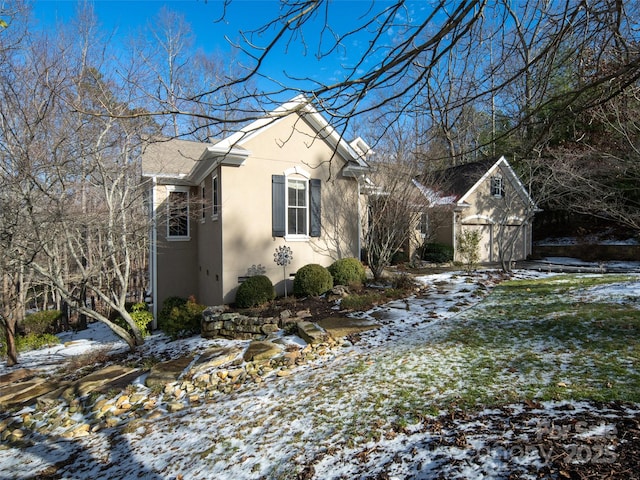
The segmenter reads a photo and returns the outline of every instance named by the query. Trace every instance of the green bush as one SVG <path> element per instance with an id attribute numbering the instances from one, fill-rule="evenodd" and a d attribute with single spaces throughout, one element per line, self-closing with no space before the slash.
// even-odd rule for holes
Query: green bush
<path id="1" fill-rule="evenodd" d="M 15 341 L 18 352 L 22 352 L 32 350 L 58 345 L 60 341 L 58 337 L 52 334 L 46 333 L 38 334 L 34 333 L 30 333 L 24 336 L 20 335 L 16 336 Z M 7 352 L 6 340 L 3 337 L 0 341 L 0 355 L 5 356 Z"/>
<path id="2" fill-rule="evenodd" d="M 361 284 L 366 281 L 366 273 L 363 265 L 357 258 L 344 258 L 338 260 L 328 267 L 328 270 L 332 276 L 334 285 L 346 285 Z"/>
<path id="3" fill-rule="evenodd" d="M 143 338 L 148 336 L 150 333 L 147 326 L 153 321 L 153 314 L 150 312 L 147 304 L 143 302 L 133 304 L 126 305 L 127 310 L 140 331 Z M 129 326 L 121 317 L 117 317 L 114 322 L 131 333 L 131 330 Z"/>
<path id="4" fill-rule="evenodd" d="M 21 329 L 24 335 L 34 334 L 39 335 L 46 333 L 54 333 L 57 328 L 57 322 L 62 318 L 62 312 L 58 310 L 44 310 L 26 315 L 21 325 Z"/>
<path id="5" fill-rule="evenodd" d="M 267 303 L 275 298 L 275 289 L 270 279 L 264 275 L 256 275 L 246 279 L 238 288 L 235 301 L 237 307 L 242 308 L 247 308 L 261 305 Z"/>
<path id="6" fill-rule="evenodd" d="M 444 244 L 438 243 L 428 243 L 422 246 L 422 258 L 423 260 L 435 263 L 444 263 L 449 262 L 453 260 L 454 250 L 452 246 Z"/>
<path id="7" fill-rule="evenodd" d="M 457 243 L 458 251 L 464 268 L 467 273 L 470 273 L 477 268 L 480 257 L 480 247 L 481 235 L 478 230 L 466 230 L 457 236 Z"/>
<path id="8" fill-rule="evenodd" d="M 384 292 L 372 292 L 374 293 L 356 294 L 348 295 L 340 300 L 340 307 L 343 309 L 358 311 L 365 311 L 384 301 Z"/>
<path id="9" fill-rule="evenodd" d="M 409 257 L 407 253 L 403 251 L 396 251 L 392 256 L 390 262 L 391 265 L 400 265 L 408 262 L 409 261 Z"/>
<path id="10" fill-rule="evenodd" d="M 329 290 L 333 287 L 333 278 L 326 268 L 318 264 L 308 264 L 299 269 L 296 273 L 293 284 L 294 295 L 298 297 L 313 296 L 321 295 Z"/>
<path id="11" fill-rule="evenodd" d="M 166 299 L 158 316 L 158 326 L 169 336 L 174 339 L 189 336 L 200 331 L 201 319 L 201 315 L 206 306 L 198 304 L 193 296 L 186 299 L 179 297 L 170 297 Z"/>

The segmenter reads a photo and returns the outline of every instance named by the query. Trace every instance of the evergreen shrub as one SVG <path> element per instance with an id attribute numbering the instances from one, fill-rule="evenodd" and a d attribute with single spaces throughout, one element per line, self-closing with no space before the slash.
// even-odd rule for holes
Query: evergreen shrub
<path id="1" fill-rule="evenodd" d="M 328 269 L 318 264 L 309 264 L 300 268 L 296 273 L 293 284 L 293 289 L 295 297 L 315 296 L 323 294 L 333 287 L 333 279 Z"/>
<path id="2" fill-rule="evenodd" d="M 240 285 L 237 291 L 235 302 L 237 307 L 242 308 L 246 308 L 258 306 L 267 303 L 275 298 L 275 289 L 270 279 L 264 275 L 256 275 L 248 278 Z"/>
<path id="3" fill-rule="evenodd" d="M 453 260 L 454 250 L 452 246 L 444 244 L 438 243 L 428 243 L 422 246 L 422 259 L 429 262 L 438 263 L 444 263 L 449 262 Z"/>
<path id="4" fill-rule="evenodd" d="M 143 338 L 148 336 L 150 333 L 147 326 L 153 321 L 153 315 L 149 310 L 148 305 L 144 302 L 138 302 L 140 303 L 127 304 L 126 308 L 135 324 L 136 324 Z M 119 316 L 113 321 L 118 325 L 132 333 L 128 324 Z"/>
<path id="5" fill-rule="evenodd" d="M 201 316 L 206 306 L 198 304 L 193 296 L 186 299 L 174 296 L 175 297 L 168 297 L 163 303 L 162 308 L 158 314 L 158 327 L 173 339 L 189 336 L 199 332 L 201 323 Z"/>
<path id="6" fill-rule="evenodd" d="M 55 335 L 48 333 L 42 333 L 38 334 L 34 333 L 30 333 L 26 335 L 17 335 L 15 338 L 17 352 L 21 352 L 43 348 L 58 345 L 60 342 L 59 338 Z M 6 340 L 4 336 L 0 336 L 0 356 L 6 356 L 7 350 Z"/>
<path id="7" fill-rule="evenodd" d="M 58 310 L 44 310 L 26 315 L 21 325 L 21 331 L 25 334 L 23 335 L 34 334 L 55 333 L 57 329 L 57 324 L 62 316 L 62 312 Z"/>
<path id="8" fill-rule="evenodd" d="M 358 259 L 350 257 L 337 260 L 327 268 L 328 269 L 333 278 L 333 285 L 358 285 L 364 283 L 366 280 L 366 273 L 363 265 Z"/>

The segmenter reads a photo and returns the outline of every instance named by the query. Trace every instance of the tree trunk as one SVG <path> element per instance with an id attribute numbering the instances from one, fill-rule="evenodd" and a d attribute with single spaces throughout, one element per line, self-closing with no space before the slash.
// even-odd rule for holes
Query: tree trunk
<path id="1" fill-rule="evenodd" d="M 15 340 L 15 333 L 16 327 L 14 319 L 5 319 L 4 325 L 5 337 L 7 345 L 7 366 L 10 367 L 16 365 L 18 362 L 18 357 L 17 348 Z"/>

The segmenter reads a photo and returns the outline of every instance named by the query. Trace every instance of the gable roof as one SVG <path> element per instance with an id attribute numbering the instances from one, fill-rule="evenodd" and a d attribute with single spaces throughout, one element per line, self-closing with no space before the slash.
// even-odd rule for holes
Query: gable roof
<path id="1" fill-rule="evenodd" d="M 486 160 L 468 163 L 452 167 L 436 172 L 434 176 L 434 183 L 437 188 L 448 195 L 459 199 L 472 189 L 472 188 L 495 163 L 495 159 Z"/>
<path id="2" fill-rule="evenodd" d="M 143 158 L 143 175 L 171 178 L 182 178 L 197 185 L 220 164 L 236 166 L 242 165 L 251 152 L 243 146 L 246 142 L 265 131 L 295 112 L 312 126 L 319 138 L 327 142 L 347 163 L 346 167 L 358 171 L 365 171 L 370 169 L 365 157 L 371 152 L 367 144 L 360 137 L 351 145 L 336 131 L 305 96 L 299 95 L 231 135 L 214 143 L 204 143 L 173 139 L 157 143 L 157 148 L 146 149 Z M 157 159 L 151 159 L 155 154 Z"/>
<path id="3" fill-rule="evenodd" d="M 429 200 L 432 205 L 452 205 L 465 206 L 467 198 L 474 192 L 476 188 L 499 170 L 507 176 L 517 193 L 525 204 L 537 209 L 535 203 L 513 169 L 503 155 L 496 160 L 491 159 L 459 165 L 435 173 L 434 188 L 427 187 L 415 179 L 414 183 L 418 188 Z"/>
<path id="4" fill-rule="evenodd" d="M 148 142 L 144 147 L 142 169 L 143 167 L 143 176 L 152 177 L 152 176 L 167 178 L 184 179 L 193 169 L 201 155 L 204 147 L 201 142 L 182 140 L 183 139 L 152 138 Z"/>

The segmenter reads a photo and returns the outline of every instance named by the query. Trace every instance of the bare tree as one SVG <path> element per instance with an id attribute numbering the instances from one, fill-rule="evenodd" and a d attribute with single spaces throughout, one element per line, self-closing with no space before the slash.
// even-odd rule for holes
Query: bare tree
<path id="1" fill-rule="evenodd" d="M 528 2 L 517 7 L 508 1 L 463 0 L 431 2 L 429 9 L 416 11 L 404 0 L 387 3 L 362 2 L 350 15 L 357 20 L 347 30 L 339 30 L 333 18 L 344 13 L 339 3 L 311 0 L 289 0 L 281 4 L 280 15 L 258 28 L 241 32 L 241 38 L 235 45 L 248 61 L 246 73 L 232 82 L 238 86 L 251 79 L 261 79 L 262 93 L 247 92 L 247 96 L 257 94 L 261 103 L 267 104 L 283 97 L 303 93 L 315 100 L 336 125 L 344 131 L 355 116 L 397 102 L 394 108 L 396 119 L 411 113 L 418 102 L 425 98 L 437 99 L 428 93 L 438 86 L 444 72 L 452 79 L 468 75 L 465 80 L 468 87 L 455 92 L 455 100 L 444 106 L 433 102 L 432 109 L 443 109 L 438 116 L 444 116 L 447 110 L 454 114 L 466 104 L 478 109 L 478 103 L 508 104 L 514 87 L 524 81 L 525 107 L 518 117 L 519 123 L 531 120 L 534 114 L 550 102 L 562 102 L 566 109 L 578 103 L 582 106 L 602 102 L 604 85 L 609 97 L 617 95 L 639 77 L 640 57 L 632 47 L 638 36 L 635 27 L 638 14 L 637 7 L 615 0 L 552 2 Z M 271 78 L 265 73 L 266 65 L 276 50 L 296 49 L 311 52 L 320 60 L 344 51 L 351 41 L 364 38 L 368 40 L 365 48 L 354 58 L 342 63 L 340 79 L 328 81 L 293 71 L 285 72 L 286 78 Z M 599 71 L 579 84 L 573 84 L 566 90 L 546 93 L 542 102 L 532 102 L 535 87 L 543 94 L 546 86 L 540 83 L 548 73 L 574 62 L 594 49 L 595 45 L 627 54 L 624 61 L 607 71 Z M 214 104 L 214 96 L 225 84 L 199 92 L 193 99 Z M 156 114 L 190 114 L 178 108 L 159 109 Z M 475 68 L 481 58 L 494 59 L 484 68 Z M 316 45 L 307 44 L 307 38 L 319 39 Z M 521 58 L 519 62 L 507 61 L 514 56 Z M 225 8 L 233 8 L 233 2 L 225 2 Z M 467 58 L 467 63 L 452 59 Z"/>
<path id="2" fill-rule="evenodd" d="M 44 196 L 44 192 L 38 188 L 35 178 L 46 179 L 46 162 L 42 156 L 46 135 L 47 120 L 55 102 L 55 98 L 46 86 L 47 82 L 54 84 L 60 80 L 59 70 L 49 64 L 44 65 L 39 61 L 42 45 L 28 37 L 26 22 L 27 10 L 19 8 L 9 15 L 8 27 L 0 32 L 0 37 L 4 48 L 0 49 L 0 158 L 0 244 L 1 304 L 0 317 L 7 346 L 7 362 L 10 366 L 18 361 L 15 340 L 17 326 L 23 317 L 31 275 L 29 269 L 32 261 L 39 251 L 41 238 L 50 233 L 46 231 L 37 232 L 28 220 L 29 216 L 38 209 L 39 202 Z"/>
<path id="3" fill-rule="evenodd" d="M 140 157 L 142 137 L 153 133 L 153 126 L 146 121 L 122 119 L 130 116 L 131 95 L 100 70 L 102 55 L 92 55 L 90 43 L 74 43 L 78 36 L 68 36 L 61 29 L 57 43 L 34 33 L 25 34 L 17 52 L 2 51 L 0 94 L 4 100 L 0 105 L 0 170 L 1 202 L 0 225 L 2 292 L 2 322 L 9 347 L 8 363 L 18 362 L 13 339 L 25 305 L 27 289 L 31 280 L 45 282 L 80 314 L 104 322 L 133 348 L 143 342 L 140 331 L 128 312 L 126 306 L 134 267 L 134 260 L 144 251 L 148 229 L 140 182 Z M 82 15 L 77 26 L 88 41 L 91 36 L 93 16 Z M 110 312 L 116 312 L 126 323 L 126 329 L 111 321 Z M 86 291 L 96 300 L 89 302 Z M 10 26 L 4 33 L 14 34 Z M 87 114 L 88 109 L 98 114 Z"/>

